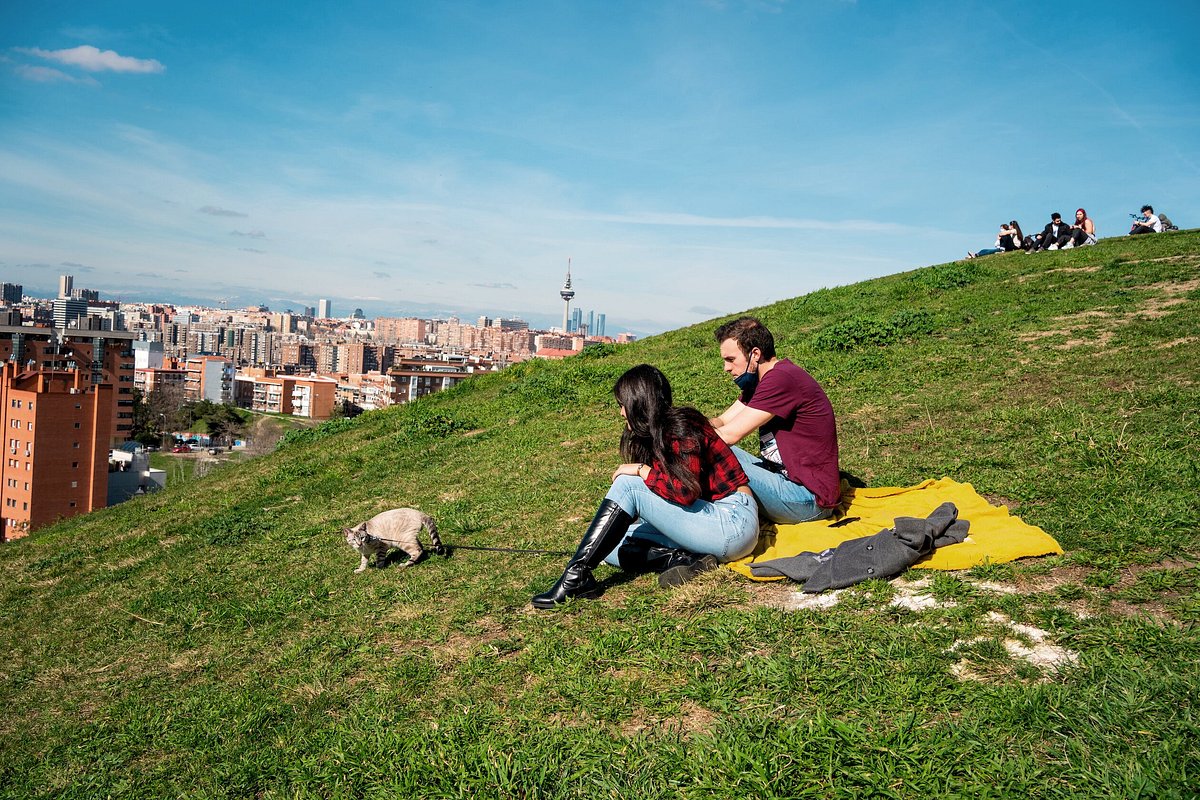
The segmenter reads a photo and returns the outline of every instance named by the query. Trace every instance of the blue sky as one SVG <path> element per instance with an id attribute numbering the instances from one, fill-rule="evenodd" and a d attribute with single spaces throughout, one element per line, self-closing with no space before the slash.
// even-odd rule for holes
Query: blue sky
<path id="1" fill-rule="evenodd" d="M 999 223 L 1015 217 L 1027 231 L 1041 229 L 1051 212 L 1087 207 L 1102 237 L 1126 233 L 1130 214 L 1149 201 L 1184 227 L 1200 226 L 1200 47 L 1200 3 L 1093 3 L 1047 12 L 1041 3 L 884 3 L 832 0 L 616 1 L 590 3 L 41 2 L 0 4 L 0 279 L 49 294 L 62 272 L 111 299 L 179 298 L 298 308 L 328 296 L 338 312 L 522 315 L 541 324 L 562 318 L 558 290 L 571 257 L 578 306 L 607 313 L 610 330 L 657 332 L 830 286 L 946 261 L 992 243 Z"/>

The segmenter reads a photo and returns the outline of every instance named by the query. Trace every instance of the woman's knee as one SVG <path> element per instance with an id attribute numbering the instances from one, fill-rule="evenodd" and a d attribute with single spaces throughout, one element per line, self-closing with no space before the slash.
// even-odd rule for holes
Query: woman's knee
<path id="1" fill-rule="evenodd" d="M 644 482 L 640 477 L 628 475 L 621 475 L 616 477 L 605 497 L 618 504 L 626 513 L 636 516 L 637 502 L 637 496 L 639 492 L 647 491 Z"/>

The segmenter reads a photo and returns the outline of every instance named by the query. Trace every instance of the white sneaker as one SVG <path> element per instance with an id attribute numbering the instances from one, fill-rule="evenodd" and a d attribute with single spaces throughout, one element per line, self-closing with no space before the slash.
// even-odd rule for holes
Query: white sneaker
<path id="1" fill-rule="evenodd" d="M 1046 249 L 1051 250 L 1058 250 L 1059 248 L 1057 243 L 1053 243 Z"/>
<path id="2" fill-rule="evenodd" d="M 1067 242 L 1061 249 L 1071 249 L 1075 247 L 1075 244 L 1073 240 Z"/>

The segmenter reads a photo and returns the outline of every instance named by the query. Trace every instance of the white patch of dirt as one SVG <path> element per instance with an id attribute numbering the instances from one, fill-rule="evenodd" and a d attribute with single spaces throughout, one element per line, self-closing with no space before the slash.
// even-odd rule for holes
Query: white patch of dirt
<path id="1" fill-rule="evenodd" d="M 1015 622 L 1005 614 L 993 611 L 987 614 L 986 621 L 997 629 L 996 634 L 957 641 L 946 651 L 953 654 L 963 647 L 982 641 L 998 640 L 1012 659 L 1022 661 L 1038 669 L 1046 679 L 1058 671 L 1078 663 L 1078 653 L 1055 644 L 1047 631 L 1028 624 Z M 892 582 L 895 593 L 888 605 L 917 612 L 933 609 L 952 608 L 957 605 L 953 600 L 940 601 L 927 591 L 931 582 L 927 577 L 916 581 L 896 580 Z M 845 590 L 833 590 L 819 594 L 791 593 L 782 605 L 785 610 L 822 610 L 837 606 Z M 985 681 L 989 679 L 965 661 L 959 661 L 951 667 L 951 673 L 961 680 Z M 994 582 L 980 581 L 972 583 L 978 589 L 999 594 L 1013 594 L 1018 592 L 1016 587 Z"/>
<path id="2" fill-rule="evenodd" d="M 827 609 L 837 605 L 844 590 L 833 590 L 818 594 L 808 594 L 800 592 L 793 593 L 791 597 L 784 601 L 784 609 L 789 611 L 804 610 Z"/>
<path id="3" fill-rule="evenodd" d="M 914 611 L 921 611 L 939 608 L 954 608 L 957 604 L 953 601 L 940 601 L 925 591 L 929 586 L 931 582 L 928 578 L 923 578 L 916 581 L 908 581 L 901 579 L 891 582 L 896 592 L 889 604 L 893 607 L 902 608 Z"/>
<path id="4" fill-rule="evenodd" d="M 986 591 L 999 594 L 1016 594 L 1018 591 L 1016 587 L 989 581 L 979 581 L 972 584 L 977 588 Z"/>
<path id="5" fill-rule="evenodd" d="M 994 611 L 987 614 L 987 620 L 1001 629 L 1001 644 L 1012 658 L 1022 660 L 1035 667 L 1046 676 L 1078 663 L 1078 653 L 1055 644 L 1049 640 L 1049 633 L 1039 628 L 1027 624 L 1014 622 L 1006 615 Z M 959 662 L 950 671 L 961 680 L 984 680 L 970 665 Z M 961 640 L 954 643 L 946 652 L 953 653 L 965 646 L 987 640 L 992 637 L 982 636 L 966 640 Z"/>
<path id="6" fill-rule="evenodd" d="M 917 611 L 941 608 L 952 608 L 956 606 L 955 601 L 941 601 L 924 591 L 931 585 L 928 577 L 915 581 L 908 581 L 898 578 L 891 583 L 896 592 L 888 604 L 894 607 Z M 800 592 L 793 592 L 783 605 L 785 610 L 812 610 L 832 608 L 838 604 L 845 590 L 833 590 L 817 594 L 808 594 Z"/>
<path id="7" fill-rule="evenodd" d="M 939 601 L 931 595 L 906 593 L 897 593 L 890 602 L 890 606 L 916 611 L 922 611 L 934 608 L 948 608 L 957 605 L 952 601 Z"/>

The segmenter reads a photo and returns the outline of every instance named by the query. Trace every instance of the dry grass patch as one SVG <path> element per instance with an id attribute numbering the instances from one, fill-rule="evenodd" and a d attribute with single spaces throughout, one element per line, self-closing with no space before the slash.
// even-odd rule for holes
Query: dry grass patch
<path id="1" fill-rule="evenodd" d="M 1056 273 L 1093 273 L 1100 270 L 1100 266 L 1096 265 L 1095 266 L 1077 267 L 1063 267 L 1050 269 L 1034 273 L 1018 276 L 1017 283 L 1023 283 L 1040 278 L 1046 275 Z"/>
<path id="2" fill-rule="evenodd" d="M 627 738 L 642 735 L 660 735 L 664 734 L 680 736 L 686 739 L 709 732 L 715 728 L 719 720 L 718 716 L 708 709 L 692 701 L 684 701 L 676 715 L 665 717 L 655 717 L 643 711 L 637 713 L 619 726 L 620 733 Z"/>
<path id="3" fill-rule="evenodd" d="M 1190 344 L 1200 340 L 1200 337 L 1193 336 L 1189 336 L 1162 343 L 1160 343 L 1154 346 L 1158 349 L 1167 349 L 1186 344 Z"/>
<path id="4" fill-rule="evenodd" d="M 200 650 L 190 650 L 175 654 L 166 661 L 166 667 L 173 677 L 178 679 L 201 671 L 208 664 L 210 659 L 202 654 Z"/>
<path id="5" fill-rule="evenodd" d="M 1053 345 L 1054 349 L 1067 350 L 1086 345 L 1108 347 L 1115 335 L 1115 331 L 1139 318 L 1159 319 L 1172 313 L 1175 307 L 1189 302 L 1186 295 L 1200 288 L 1200 278 L 1175 282 L 1161 282 L 1138 288 L 1144 291 L 1155 292 L 1155 296 L 1148 298 L 1133 311 L 1120 314 L 1101 309 L 1094 309 L 1052 318 L 1061 326 L 1045 330 L 1024 332 L 1017 335 L 1018 341 L 1025 343 L 1037 342 L 1042 339 L 1060 336 L 1071 337 L 1064 343 Z M 1196 337 L 1188 337 L 1159 347 L 1173 346 L 1194 341 Z M 1091 338 L 1083 338 L 1084 332 L 1094 334 Z"/>
<path id="6" fill-rule="evenodd" d="M 511 631 L 505 630 L 501 623 L 489 617 L 479 619 L 477 632 L 466 632 L 452 631 L 444 642 L 434 642 L 405 639 L 389 634 L 384 640 L 396 654 L 408 655 L 418 650 L 427 652 L 440 667 L 463 663 L 473 655 L 487 651 L 488 655 L 494 656 L 511 657 L 513 653 L 501 653 L 500 649 L 493 646 L 494 642 L 518 635 Z"/>
<path id="7" fill-rule="evenodd" d="M 689 615 L 712 610 L 736 607 L 743 604 L 747 599 L 747 595 L 743 590 L 740 579 L 728 570 L 716 570 L 699 576 L 688 583 L 671 590 L 668 598 L 663 607 L 666 612 L 677 615 Z"/>
<path id="8" fill-rule="evenodd" d="M 981 496 L 990 504 L 994 506 L 1002 506 L 1010 510 L 1017 508 L 1019 504 L 1010 498 L 1001 495 L 989 493 L 981 493 Z"/>
<path id="9" fill-rule="evenodd" d="M 747 599 L 751 605 L 785 610 L 789 610 L 789 602 L 796 593 L 789 581 L 782 580 L 769 582 L 757 581 L 752 581 L 745 584 L 745 590 Z"/>
<path id="10" fill-rule="evenodd" d="M 156 551 L 148 549 L 138 554 L 106 565 L 104 566 L 108 571 L 112 572 L 127 568 L 136 566 L 152 558 L 156 553 Z"/>
<path id="11" fill-rule="evenodd" d="M 1111 342 L 1115 335 L 1112 331 L 1108 330 L 1099 331 L 1099 335 L 1093 339 L 1087 339 L 1073 338 L 1057 345 L 1053 345 L 1054 349 L 1061 350 L 1069 350 L 1081 346 L 1090 345 L 1102 348 L 1106 348 Z"/>

